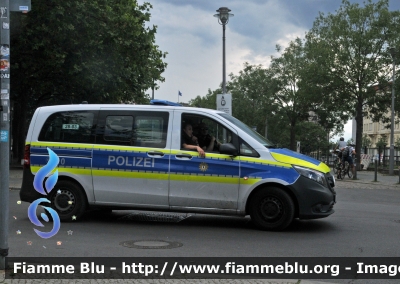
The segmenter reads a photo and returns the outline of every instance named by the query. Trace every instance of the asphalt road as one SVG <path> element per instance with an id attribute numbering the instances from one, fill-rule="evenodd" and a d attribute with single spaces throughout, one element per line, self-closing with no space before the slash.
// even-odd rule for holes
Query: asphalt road
<path id="1" fill-rule="evenodd" d="M 268 232 L 256 230 L 249 218 L 226 217 L 197 214 L 193 215 L 166 213 L 127 211 L 114 211 L 109 214 L 89 213 L 81 220 L 61 224 L 60 232 L 51 239 L 40 239 L 33 230 L 36 226 L 31 223 L 27 215 L 28 203 L 18 204 L 19 190 L 10 190 L 9 256 L 80 256 L 84 257 L 127 256 L 149 257 L 153 256 L 200 257 L 227 256 L 231 257 L 254 256 L 264 257 L 285 256 L 289 257 L 304 256 L 308 257 L 317 256 L 335 257 L 342 256 L 354 257 L 359 256 L 371 257 L 376 256 L 396 257 L 400 255 L 399 237 L 400 233 L 400 189 L 346 188 L 337 188 L 337 203 L 335 207 L 336 212 L 327 218 L 316 220 L 296 220 L 285 232 Z M 181 247 L 170 249 L 140 249 L 123 247 L 121 241 L 157 240 L 181 243 Z M 52 229 L 44 227 L 41 231 L 48 231 Z M 61 245 L 56 244 L 61 241 Z"/>
<path id="2" fill-rule="evenodd" d="M 27 215 L 28 203 L 19 202 L 19 190 L 10 190 L 9 257 L 116 257 L 268 257 L 398 257 L 400 253 L 399 239 L 400 231 L 400 191 L 399 187 L 343 182 L 338 181 L 337 186 L 337 203 L 335 207 L 336 212 L 327 218 L 316 220 L 295 220 L 289 228 L 282 232 L 259 231 L 252 224 L 250 218 L 227 217 L 196 214 L 191 215 L 171 213 L 128 211 L 114 211 L 109 214 L 101 214 L 95 211 L 87 213 L 81 220 L 61 224 L 60 230 L 57 235 L 49 239 L 43 239 L 36 235 L 34 228 L 44 231 L 51 231 L 50 224 L 41 229 L 32 224 Z M 127 241 L 137 242 L 144 241 L 157 241 L 177 243 L 181 246 L 167 249 L 130 248 L 120 244 Z M 333 279 L 323 282 L 348 283 L 399 283 L 394 280 L 339 280 Z"/>

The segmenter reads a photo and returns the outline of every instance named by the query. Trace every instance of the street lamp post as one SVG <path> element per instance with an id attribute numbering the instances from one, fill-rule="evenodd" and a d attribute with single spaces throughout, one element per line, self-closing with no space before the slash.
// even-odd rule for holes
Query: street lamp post
<path id="1" fill-rule="evenodd" d="M 393 60 L 393 66 L 392 87 L 392 91 L 391 112 L 391 127 L 390 144 L 390 148 L 389 167 L 389 174 L 393 176 L 394 170 L 394 111 L 395 91 L 395 66 L 396 52 L 395 48 L 390 48 L 390 52 Z"/>
<path id="2" fill-rule="evenodd" d="M 223 85 L 223 94 L 227 93 L 226 92 L 226 75 L 225 56 L 225 26 L 229 21 L 229 17 L 233 17 L 234 15 L 229 13 L 231 10 L 229 8 L 225 7 L 221 7 L 215 11 L 219 13 L 213 16 L 218 18 L 219 25 L 220 23 L 223 27 Z"/>

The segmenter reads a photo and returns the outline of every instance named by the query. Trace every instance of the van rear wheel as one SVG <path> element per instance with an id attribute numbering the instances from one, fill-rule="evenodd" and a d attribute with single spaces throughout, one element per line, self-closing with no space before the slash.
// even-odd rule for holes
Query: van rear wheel
<path id="1" fill-rule="evenodd" d="M 254 224 L 261 230 L 282 230 L 289 226 L 293 220 L 294 216 L 295 208 L 293 201 L 287 193 L 281 189 L 276 187 L 268 187 L 260 190 L 253 195 L 250 201 L 249 213 Z"/>
<path id="2" fill-rule="evenodd" d="M 77 183 L 71 181 L 65 180 L 61 180 L 56 184 L 51 193 L 50 201 L 54 210 L 56 210 L 60 218 L 60 220 L 66 222 L 79 220 L 85 212 L 86 208 L 86 201 L 85 194 L 81 188 Z"/>

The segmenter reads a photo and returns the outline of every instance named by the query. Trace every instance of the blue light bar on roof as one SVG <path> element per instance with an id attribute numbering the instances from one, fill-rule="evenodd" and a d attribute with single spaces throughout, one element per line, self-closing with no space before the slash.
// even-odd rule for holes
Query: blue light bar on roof
<path id="1" fill-rule="evenodd" d="M 182 106 L 181 104 L 172 102 L 165 100 L 158 100 L 154 99 L 156 100 L 151 100 L 150 103 L 152 105 L 157 105 L 174 106 Z"/>

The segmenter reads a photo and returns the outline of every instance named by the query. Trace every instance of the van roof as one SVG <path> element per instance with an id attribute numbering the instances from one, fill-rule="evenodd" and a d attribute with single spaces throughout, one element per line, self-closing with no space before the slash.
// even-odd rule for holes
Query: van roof
<path id="1" fill-rule="evenodd" d="M 56 105 L 39 107 L 38 109 L 54 112 L 58 111 L 79 110 L 97 110 L 101 108 L 106 109 L 135 109 L 150 110 L 155 109 L 160 110 L 165 109 L 174 109 L 188 111 L 199 111 L 211 113 L 225 113 L 218 110 L 203 108 L 192 107 L 178 106 L 160 105 L 156 104 L 150 105 L 144 105 L 122 104 L 69 104 L 67 105 Z"/>

